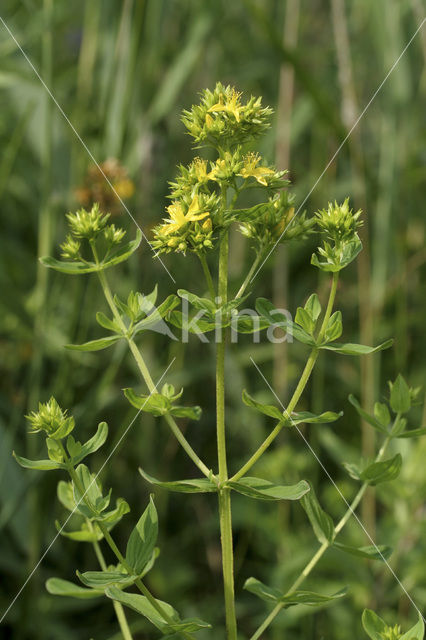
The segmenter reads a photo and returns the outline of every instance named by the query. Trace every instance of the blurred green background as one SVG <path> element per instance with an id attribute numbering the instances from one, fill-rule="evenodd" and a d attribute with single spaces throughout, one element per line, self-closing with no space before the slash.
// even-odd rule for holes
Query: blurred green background
<path id="1" fill-rule="evenodd" d="M 25 414 L 52 394 L 75 414 L 81 439 L 90 434 L 101 419 L 110 423 L 110 441 L 90 462 L 98 470 L 135 413 L 123 399 L 121 388 L 140 385 L 135 367 L 122 345 L 95 355 L 65 351 L 64 344 L 98 337 L 93 315 L 105 306 L 94 277 L 76 278 L 50 272 L 37 264 L 37 256 L 55 253 L 65 234 L 65 213 L 95 198 L 111 211 L 115 222 L 134 235 L 134 224 L 95 169 L 74 128 L 110 178 L 145 234 L 163 216 L 168 186 L 177 164 L 189 162 L 194 153 L 178 116 L 197 99 L 197 92 L 221 80 L 248 94 L 261 95 L 275 110 L 272 127 L 259 146 L 266 158 L 289 170 L 297 202 L 311 212 L 349 194 L 353 207 L 365 209 L 364 252 L 343 274 L 337 303 L 343 312 L 345 340 L 372 343 L 394 336 L 394 349 L 364 360 L 323 356 L 299 408 L 345 410 L 336 424 L 306 428 L 305 435 L 347 499 L 353 497 L 356 485 L 345 473 L 341 462 L 373 455 L 375 435 L 363 427 L 346 397 L 352 392 L 367 406 L 385 397 L 388 380 L 401 371 L 413 387 L 422 383 L 425 353 L 424 204 L 426 169 L 426 29 L 424 25 L 334 160 L 329 162 L 426 15 L 423 0 L 233 0 L 98 0 L 65 2 L 2 0 L 1 15 L 73 125 L 67 123 L 4 26 L 0 23 L 0 188 L 2 219 L 0 242 L 0 613 L 5 610 L 56 533 L 54 519 L 65 520 L 55 496 L 59 475 L 25 471 L 12 460 L 12 449 L 33 458 L 44 450 L 43 438 L 26 435 Z M 199 638 L 224 638 L 219 539 L 215 499 L 211 497 L 159 494 L 161 556 L 149 578 L 150 589 L 187 616 L 196 614 L 217 625 Z M 415 610 L 387 567 L 329 551 L 304 586 L 330 594 L 348 583 L 349 596 L 334 606 L 316 610 L 296 606 L 280 616 L 264 636 L 269 640 L 364 639 L 359 617 L 364 607 L 374 608 L 390 623 L 407 627 L 415 621 Z M 318 546 L 300 505 L 260 503 L 236 496 L 233 504 L 238 602 L 242 638 L 247 638 L 268 613 L 266 605 L 241 589 L 245 579 L 252 575 L 273 586 L 288 587 Z M 59 640 L 119 638 L 111 603 L 53 598 L 43 588 L 48 576 L 75 579 L 74 570 L 97 569 L 92 547 L 59 537 L 2 623 L 1 638 Z M 405 462 L 399 482 L 386 483 L 368 495 L 359 514 L 375 541 L 394 546 L 391 566 L 421 610 L 426 600 L 426 441 L 397 441 Z M 230 470 L 242 463 L 273 425 L 242 405 L 241 390 L 245 387 L 260 399 L 273 399 L 250 361 L 251 355 L 284 401 L 296 382 L 307 353 L 299 344 L 275 348 L 265 340 L 255 347 L 248 336 L 233 347 L 227 363 Z M 133 507 L 116 532 L 121 546 L 146 503 L 149 489 L 137 473 L 139 465 L 162 480 L 196 476 L 196 471 L 160 421 L 143 414 L 102 473 L 102 482 Z M 208 465 L 215 466 L 213 344 L 202 345 L 195 336 L 186 348 L 153 333 L 139 342 L 157 380 L 173 356 L 177 357 L 167 381 L 185 387 L 184 400 L 203 406 L 202 422 L 183 424 L 188 439 Z M 317 287 L 323 300 L 328 284 L 308 262 L 318 240 L 314 235 L 309 241 L 276 251 L 253 283 L 252 294 L 270 297 L 293 312 Z M 261 476 L 290 483 L 303 477 L 315 483 L 322 503 L 335 518 L 342 516 L 346 506 L 297 433 L 286 432 L 255 468 Z M 181 286 L 204 293 L 196 258 L 170 255 L 163 259 L 177 280 L 175 287 L 145 242 L 133 261 L 110 274 L 115 291 L 125 296 L 131 288 L 148 293 L 158 281 L 161 299 Z M 250 265 L 250 250 L 236 233 L 232 238 L 230 272 L 236 288 Z M 371 543 L 356 523 L 350 523 L 340 540 L 358 545 Z M 136 638 L 156 638 L 156 632 L 129 612 Z M 426 423 L 419 407 L 412 412 L 411 427 Z"/>

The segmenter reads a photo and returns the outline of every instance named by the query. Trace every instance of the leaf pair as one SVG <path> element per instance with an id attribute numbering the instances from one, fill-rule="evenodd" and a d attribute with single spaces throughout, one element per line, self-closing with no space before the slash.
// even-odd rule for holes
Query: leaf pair
<path id="1" fill-rule="evenodd" d="M 333 422 L 343 415 L 343 412 L 336 413 L 331 411 L 324 412 L 320 414 L 313 414 L 309 412 L 294 412 L 290 415 L 288 415 L 275 406 L 262 403 L 257 401 L 245 390 L 243 390 L 242 397 L 244 403 L 248 406 L 258 411 L 263 414 L 274 418 L 288 427 L 294 426 L 301 423 L 328 423 Z"/>
<path id="2" fill-rule="evenodd" d="M 165 393 L 165 386 L 170 387 L 170 385 L 165 385 L 162 390 L 162 393 L 152 393 L 148 395 L 138 395 L 130 388 L 124 389 L 124 395 L 134 407 L 141 411 L 149 413 L 157 417 L 168 415 L 178 418 L 186 418 L 194 420 L 199 420 L 201 416 L 202 410 L 200 406 L 187 407 L 174 404 L 174 402 L 181 394 L 181 392 L 175 396 Z"/>
<path id="3" fill-rule="evenodd" d="M 341 312 L 335 312 L 330 318 L 327 325 L 325 337 L 326 342 L 317 343 L 314 337 L 314 331 L 318 318 L 319 302 L 313 295 L 308 300 L 304 308 L 299 307 L 296 316 L 296 322 L 291 321 L 283 312 L 275 308 L 271 302 L 264 298 L 259 298 L 256 302 L 256 309 L 263 320 L 270 326 L 275 326 L 283 328 L 294 338 L 300 342 L 316 348 L 329 350 L 344 355 L 351 355 L 358 356 L 371 354 L 381 350 L 389 348 L 393 344 L 393 340 L 389 340 L 375 347 L 368 346 L 350 343 L 341 343 L 329 344 L 342 334 Z"/>
<path id="4" fill-rule="evenodd" d="M 304 590 L 298 590 L 288 593 L 284 593 L 277 589 L 269 587 L 251 576 L 244 584 L 244 588 L 266 602 L 280 604 L 285 608 L 298 605 L 319 606 L 343 597 L 348 593 L 346 588 L 332 595 L 326 595 Z"/>
<path id="5" fill-rule="evenodd" d="M 72 435 L 68 435 L 66 446 L 71 459 L 70 464 L 74 466 L 78 464 L 87 456 L 97 451 L 105 442 L 108 434 L 108 427 L 105 422 L 101 422 L 98 426 L 97 431 L 93 437 L 88 440 L 84 445 L 76 441 Z M 13 452 L 15 458 L 22 467 L 34 470 L 41 470 L 45 471 L 49 470 L 66 469 L 69 467 L 65 464 L 61 446 L 57 441 L 47 437 L 46 442 L 49 460 L 31 460 L 20 456 Z"/>
<path id="6" fill-rule="evenodd" d="M 303 480 L 294 485 L 278 485 L 269 481 L 254 477 L 245 477 L 237 481 L 230 481 L 226 482 L 225 486 L 247 497 L 264 500 L 298 500 L 309 490 L 309 486 L 307 482 Z M 181 493 L 211 493 L 216 492 L 220 489 L 215 482 L 206 478 L 183 480 L 171 482 L 162 482 L 151 476 L 141 469 L 139 470 L 142 476 L 149 483 L 164 489 Z"/>
<path id="7" fill-rule="evenodd" d="M 368 559 L 383 560 L 387 559 L 392 552 L 391 548 L 383 545 L 377 546 L 375 545 L 371 546 L 355 547 L 336 542 L 335 537 L 336 534 L 333 520 L 330 515 L 323 510 L 318 500 L 312 487 L 310 487 L 310 491 L 303 496 L 301 500 L 301 504 L 305 511 L 311 524 L 315 534 L 319 542 L 333 547 L 343 552 Z"/>

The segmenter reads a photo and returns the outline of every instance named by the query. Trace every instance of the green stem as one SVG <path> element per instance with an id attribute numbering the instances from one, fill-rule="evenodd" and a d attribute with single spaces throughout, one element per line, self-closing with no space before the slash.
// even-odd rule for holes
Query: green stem
<path id="1" fill-rule="evenodd" d="M 197 253 L 199 259 L 201 263 L 208 287 L 210 296 L 213 301 L 215 301 L 216 293 L 213 281 L 208 264 L 206 258 L 204 254 L 200 252 L 201 253 Z"/>
<path id="2" fill-rule="evenodd" d="M 252 278 L 263 255 L 264 251 L 259 251 L 246 277 L 237 293 L 235 297 L 237 299 L 241 297 L 244 293 Z"/>
<path id="3" fill-rule="evenodd" d="M 237 640 L 237 628 L 235 608 L 234 575 L 231 505 L 230 490 L 222 488 L 228 479 L 226 445 L 225 412 L 225 369 L 226 334 L 225 330 L 216 344 L 216 402 L 217 444 L 220 488 L 219 493 L 219 514 L 220 524 L 224 589 L 227 640 Z M 228 272 L 228 233 L 224 232 L 220 244 L 218 290 L 221 305 L 226 304 L 227 300 Z"/>
<path id="4" fill-rule="evenodd" d="M 92 512 L 94 516 L 98 515 L 90 501 L 87 497 L 84 488 L 81 483 L 64 447 L 60 441 L 60 445 L 64 461 L 67 466 L 67 469 L 74 484 L 81 495 L 86 505 Z M 134 574 L 132 569 L 120 551 L 104 523 L 98 520 L 97 523 L 102 533 L 105 540 L 116 557 L 119 562 L 129 575 L 133 576 Z M 162 606 L 154 597 L 149 590 L 143 583 L 141 579 L 137 578 L 135 583 L 139 590 L 162 617 L 167 624 L 174 625 L 175 623 Z M 190 634 L 184 633 L 182 635 L 189 640 L 193 638 Z M 167 634 L 168 630 L 162 633 Z"/>
<path id="5" fill-rule="evenodd" d="M 286 596 L 298 589 L 311 572 L 325 552 L 332 544 L 326 540 L 319 548 L 286 593 Z M 361 487 L 345 513 L 336 526 L 334 540 L 354 513 L 365 493 L 369 485 L 365 482 Z M 262 624 L 250 638 L 250 640 L 258 640 L 270 624 L 284 607 L 284 603 L 278 603 Z M 388 436 L 385 440 L 374 461 L 379 462 L 383 456 L 392 437 Z"/>
<path id="6" fill-rule="evenodd" d="M 122 604 L 118 602 L 113 600 L 112 602 L 116 615 L 124 640 L 133 640 L 133 638 L 129 627 L 127 621 Z M 94 540 L 92 543 L 94 550 L 100 566 L 103 571 L 107 571 L 107 565 L 98 541 Z M 90 520 L 86 517 L 86 522 L 89 530 L 93 532 L 94 528 Z"/>
<path id="7" fill-rule="evenodd" d="M 291 399 L 287 407 L 284 412 L 284 417 L 291 420 L 291 415 L 295 408 L 304 390 L 309 379 L 319 354 L 319 348 L 313 347 L 307 361 L 304 369 Z M 278 435 L 286 422 L 283 420 L 277 424 L 273 430 L 247 462 L 230 480 L 234 482 L 242 478 L 259 459 Z M 333 273 L 332 283 L 326 310 L 317 339 L 317 343 L 320 343 L 324 336 L 332 311 L 337 290 L 338 278 L 338 272 Z"/>
<path id="8" fill-rule="evenodd" d="M 150 374 L 146 364 L 138 348 L 132 338 L 129 337 L 127 329 L 119 313 L 106 277 L 104 271 L 98 271 L 99 280 L 103 290 L 104 295 L 114 317 L 127 341 L 133 356 L 150 393 L 157 392 L 156 386 Z M 184 450 L 194 463 L 205 476 L 211 478 L 211 472 L 198 456 L 186 439 L 172 416 L 166 414 L 164 417 L 172 432 Z M 94 252 L 95 260 L 97 259 L 96 253 L 92 244 Z"/>

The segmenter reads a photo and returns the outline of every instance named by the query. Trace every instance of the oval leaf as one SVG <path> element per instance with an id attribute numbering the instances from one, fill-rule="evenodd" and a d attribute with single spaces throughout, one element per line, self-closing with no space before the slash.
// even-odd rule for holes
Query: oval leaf
<path id="1" fill-rule="evenodd" d="M 418 622 L 408 631 L 401 636 L 400 640 L 423 640 L 424 636 L 425 627 L 423 618 L 420 612 L 418 612 L 419 618 Z"/>
<path id="2" fill-rule="evenodd" d="M 81 573 L 77 570 L 77 576 L 85 586 L 99 590 L 104 589 L 115 584 L 119 584 L 123 586 L 130 586 L 137 578 L 137 576 L 130 576 L 126 573 L 115 571 L 90 571 Z"/>
<path id="3" fill-rule="evenodd" d="M 322 543 L 330 543 L 333 541 L 335 532 L 333 520 L 321 507 L 311 486 L 310 491 L 301 499 L 301 504 L 307 515 L 310 521 L 317 539 Z"/>
<path id="4" fill-rule="evenodd" d="M 102 590 L 88 589 L 75 584 L 69 581 L 58 578 L 49 578 L 46 583 L 46 588 L 49 593 L 53 595 L 66 596 L 81 599 L 91 599 L 105 595 Z"/>
<path id="5" fill-rule="evenodd" d="M 150 502 L 136 525 L 129 538 L 126 549 L 126 561 L 130 566 L 136 575 L 140 575 L 151 557 L 154 550 L 158 535 L 158 515 L 152 498 L 151 496 Z"/>
<path id="6" fill-rule="evenodd" d="M 372 546 L 355 547 L 335 542 L 334 541 L 333 546 L 341 551 L 357 556 L 369 559 L 380 560 L 384 561 L 388 559 L 392 553 L 392 548 L 384 545 Z"/>
<path id="7" fill-rule="evenodd" d="M 395 479 L 399 475 L 402 464 L 402 459 L 401 454 L 397 453 L 393 458 L 387 460 L 374 463 L 367 467 L 360 475 L 362 480 L 373 486 L 379 483 Z"/>
<path id="8" fill-rule="evenodd" d="M 50 460 L 30 460 L 20 456 L 13 452 L 14 457 L 20 466 L 29 469 L 36 470 L 40 470 L 47 471 L 45 470 L 65 469 L 68 467 L 63 463 L 57 462 Z"/>
<path id="9" fill-rule="evenodd" d="M 47 256 L 40 258 L 40 262 L 47 267 L 66 274 L 75 275 L 88 273 L 98 271 L 99 267 L 94 263 L 88 263 L 77 261 L 73 262 L 69 262 L 57 260 L 52 257 Z"/>
<path id="10" fill-rule="evenodd" d="M 383 640 L 383 633 L 385 633 L 387 629 L 387 625 L 373 610 L 365 609 L 362 616 L 362 624 L 368 636 L 373 640 Z"/>
<path id="11" fill-rule="evenodd" d="M 272 405 L 269 405 L 255 401 L 253 397 L 245 390 L 243 390 L 242 395 L 242 399 L 245 404 L 250 407 L 255 409 L 261 413 L 270 417 L 274 418 L 280 422 L 284 422 L 285 418 L 281 410 Z"/>
<path id="12" fill-rule="evenodd" d="M 350 402 L 355 408 L 358 413 L 362 418 L 366 422 L 372 426 L 377 430 L 382 433 L 388 435 L 388 431 L 383 425 L 376 417 L 372 416 L 365 411 L 361 406 L 357 399 L 351 394 L 348 398 Z"/>
<path id="13" fill-rule="evenodd" d="M 406 382 L 400 373 L 391 387 L 390 399 L 390 403 L 392 410 L 396 413 L 405 413 L 409 411 L 411 407 L 411 403 L 410 390 Z"/>
<path id="14" fill-rule="evenodd" d="M 98 351 L 107 348 L 115 343 L 124 336 L 118 335 L 107 337 L 94 340 L 78 345 L 72 344 L 68 344 L 64 347 L 70 350 L 83 351 Z"/>
<path id="15" fill-rule="evenodd" d="M 169 625 L 164 620 L 164 619 L 153 605 L 149 602 L 145 596 L 124 592 L 116 587 L 108 587 L 105 591 L 105 595 L 110 598 L 119 602 L 135 611 L 146 618 L 161 631 L 165 632 L 169 629 Z M 168 604 L 159 600 L 155 600 L 159 605 L 174 622 L 179 623 L 179 618 L 178 613 Z"/>
<path id="16" fill-rule="evenodd" d="M 102 270 L 111 267 L 124 261 L 131 255 L 136 251 L 140 244 L 142 237 L 142 231 L 138 228 L 136 232 L 136 236 L 134 240 L 118 248 L 110 254 L 108 260 L 100 263 L 100 270 Z"/>
<path id="17" fill-rule="evenodd" d="M 248 497 L 264 500 L 297 500 L 301 498 L 310 490 L 308 483 L 303 480 L 294 485 L 277 485 L 269 481 L 254 477 L 244 477 L 237 481 L 227 481 L 226 486 Z"/>
<path id="18" fill-rule="evenodd" d="M 219 489 L 216 484 L 207 478 L 191 479 L 186 480 L 162 482 L 151 476 L 139 468 L 139 472 L 146 481 L 151 484 L 170 491 L 184 493 L 204 493 L 215 492 Z"/>
<path id="19" fill-rule="evenodd" d="M 358 356 L 371 354 L 391 347 L 393 343 L 393 339 L 391 339 L 375 347 L 372 347 L 364 345 L 349 343 L 336 343 L 333 345 L 325 344 L 327 345 L 320 345 L 319 348 L 328 350 L 345 355 L 351 355 Z"/>

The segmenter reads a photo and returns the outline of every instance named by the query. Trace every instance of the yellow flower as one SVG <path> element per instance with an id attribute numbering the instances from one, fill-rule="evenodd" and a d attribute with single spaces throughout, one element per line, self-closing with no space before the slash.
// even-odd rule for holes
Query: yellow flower
<path id="1" fill-rule="evenodd" d="M 200 158 L 195 158 L 193 164 L 194 169 L 197 180 L 199 183 L 203 183 L 209 180 L 214 179 L 214 171 L 207 173 L 207 160 Z"/>
<path id="2" fill-rule="evenodd" d="M 238 175 L 244 178 L 254 177 L 258 183 L 262 184 L 263 186 L 267 186 L 267 182 L 266 177 L 275 175 L 275 171 L 273 169 L 266 167 L 257 167 L 257 165 L 261 159 L 259 155 L 254 153 L 249 153 L 245 159 L 244 167 Z"/>
<path id="3" fill-rule="evenodd" d="M 161 230 L 164 235 L 170 235 L 178 230 L 189 222 L 200 220 L 208 216 L 209 212 L 200 212 L 198 196 L 194 196 L 186 214 L 183 211 L 182 203 L 176 201 L 170 205 L 167 209 L 169 213 L 170 217 L 165 225 L 163 225 Z"/>
<path id="4" fill-rule="evenodd" d="M 224 105 L 222 102 L 222 95 L 219 99 L 219 102 L 212 106 L 208 111 L 211 112 L 227 112 L 233 114 L 237 122 L 240 122 L 240 109 L 241 111 L 240 99 L 241 93 L 236 92 L 233 88 L 230 99 Z M 207 119 L 208 113 L 206 117 L 206 123 Z"/>

